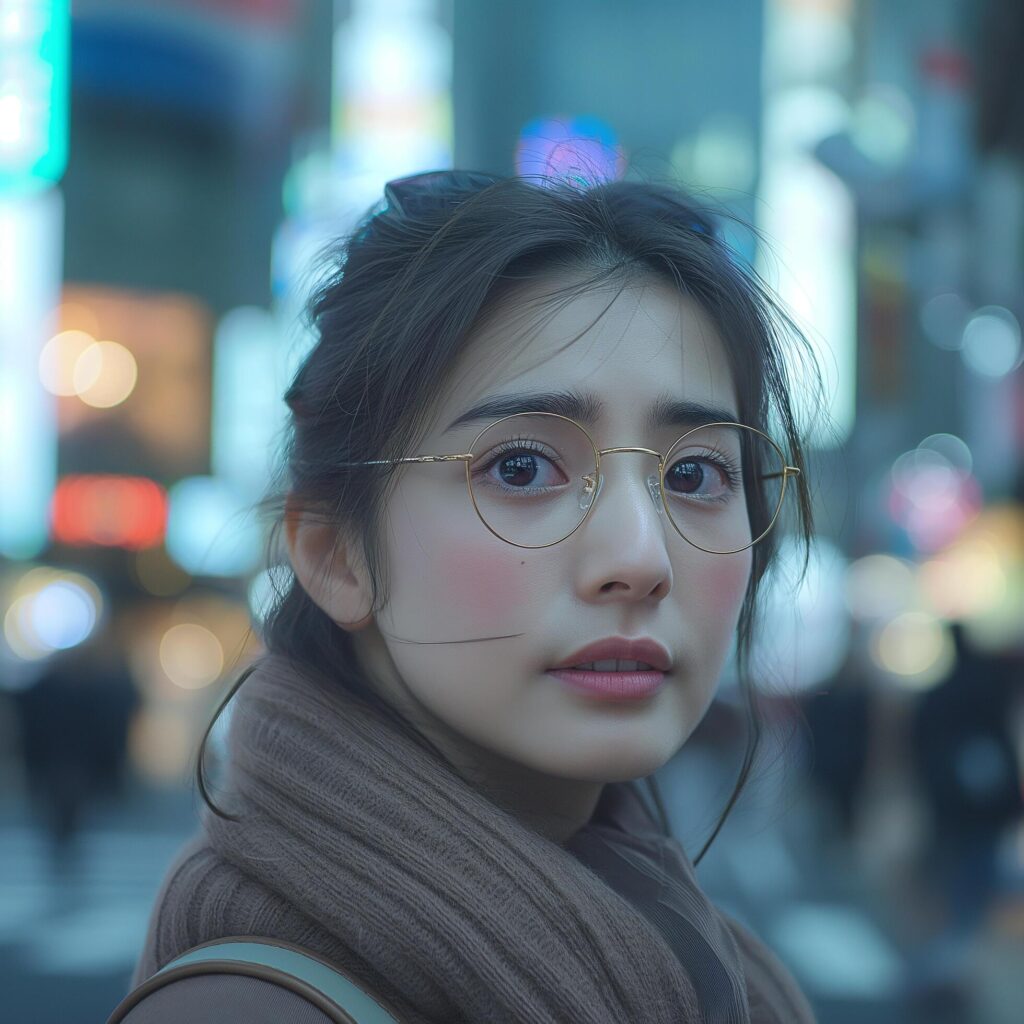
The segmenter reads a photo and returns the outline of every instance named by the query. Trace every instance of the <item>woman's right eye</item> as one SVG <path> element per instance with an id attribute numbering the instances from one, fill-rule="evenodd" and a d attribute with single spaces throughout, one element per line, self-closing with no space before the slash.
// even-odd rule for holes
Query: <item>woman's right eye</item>
<path id="1" fill-rule="evenodd" d="M 565 483 L 564 474 L 557 470 L 557 460 L 532 449 L 519 446 L 514 446 L 507 449 L 497 451 L 487 458 L 478 473 L 486 480 L 510 489 L 519 489 L 555 487 Z"/>

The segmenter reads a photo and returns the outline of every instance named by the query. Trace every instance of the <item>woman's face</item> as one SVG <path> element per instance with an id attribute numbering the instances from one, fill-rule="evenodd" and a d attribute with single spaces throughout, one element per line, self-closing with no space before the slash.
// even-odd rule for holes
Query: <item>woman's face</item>
<path id="1" fill-rule="evenodd" d="M 653 455 L 614 452 L 602 457 L 603 489 L 583 526 L 558 545 L 532 550 L 506 544 L 486 530 L 469 501 L 463 462 L 403 465 L 386 522 L 386 554 L 390 571 L 389 602 L 367 629 L 355 633 L 357 650 L 378 685 L 458 761 L 527 777 L 602 783 L 646 777 L 674 756 L 706 713 L 731 644 L 751 569 L 751 549 L 728 555 L 706 553 L 686 543 L 658 511 L 644 480 L 658 469 Z M 661 395 L 717 407 L 740 419 L 732 377 L 721 340 L 701 308 L 663 283 L 650 281 L 624 288 L 592 290 L 531 318 L 529 340 L 496 368 L 494 354 L 508 351 L 523 329 L 522 301 L 540 293 L 526 289 L 509 306 L 515 317 L 493 316 L 464 354 L 427 437 L 415 454 L 463 453 L 486 423 L 467 423 L 445 433 L 448 424 L 479 400 L 496 394 L 576 388 L 599 397 L 604 413 L 587 427 L 597 447 L 642 446 L 664 452 L 687 428 L 668 426 L 650 434 L 643 429 L 648 407 Z M 629 702 L 606 702 L 575 692 L 546 671 L 589 642 L 614 635 L 652 638 L 669 650 L 674 666 L 654 696 Z"/>

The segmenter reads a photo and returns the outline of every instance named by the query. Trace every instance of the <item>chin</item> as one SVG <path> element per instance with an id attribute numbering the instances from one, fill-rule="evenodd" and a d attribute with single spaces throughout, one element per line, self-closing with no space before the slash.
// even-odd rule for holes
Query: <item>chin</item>
<path id="1" fill-rule="evenodd" d="M 661 769 L 676 751 L 673 750 L 667 757 L 663 750 L 652 747 L 640 749 L 633 743 L 633 749 L 612 750 L 606 745 L 592 757 L 564 760 L 559 764 L 551 764 L 541 770 L 551 775 L 576 781 L 600 784 L 632 781 L 643 778 Z"/>

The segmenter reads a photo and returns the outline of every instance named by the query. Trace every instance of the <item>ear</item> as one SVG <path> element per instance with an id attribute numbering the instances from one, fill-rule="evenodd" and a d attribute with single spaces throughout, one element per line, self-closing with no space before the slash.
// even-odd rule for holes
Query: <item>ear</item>
<path id="1" fill-rule="evenodd" d="M 308 595 L 335 623 L 351 632 L 362 630 L 374 619 L 369 611 L 372 597 L 365 568 L 355 545 L 347 545 L 336 525 L 316 521 L 307 515 L 297 499 L 290 495 L 285 506 L 285 529 L 287 546 L 292 567 L 299 582 Z"/>

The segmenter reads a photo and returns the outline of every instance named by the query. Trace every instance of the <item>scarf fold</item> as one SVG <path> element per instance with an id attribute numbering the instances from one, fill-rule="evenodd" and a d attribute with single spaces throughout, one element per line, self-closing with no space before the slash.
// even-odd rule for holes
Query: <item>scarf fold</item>
<path id="1" fill-rule="evenodd" d="M 146 950 L 136 969 L 135 984 L 194 944 L 231 934 L 252 934 L 292 941 L 337 964 L 410 1024 L 481 1022 L 492 1024 L 606 1024 L 637 1020 L 650 1024 L 751 1024 L 741 957 L 734 936 L 700 890 L 679 843 L 654 833 L 631 835 L 596 817 L 563 847 L 525 826 L 369 709 L 301 674 L 280 658 L 267 656 L 236 695 L 228 733 L 229 773 L 222 805 L 242 818 L 237 824 L 202 810 L 203 831 L 172 864 L 155 906 Z M 631 784 L 608 784 L 601 802 L 618 799 Z M 640 897 L 655 910 L 645 915 L 633 903 Z M 640 794 L 628 790 L 639 822 Z M 663 862 L 670 847 L 674 872 Z"/>

